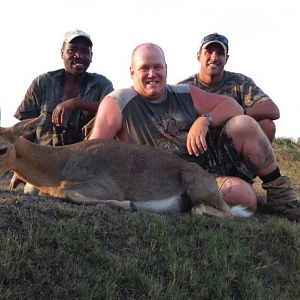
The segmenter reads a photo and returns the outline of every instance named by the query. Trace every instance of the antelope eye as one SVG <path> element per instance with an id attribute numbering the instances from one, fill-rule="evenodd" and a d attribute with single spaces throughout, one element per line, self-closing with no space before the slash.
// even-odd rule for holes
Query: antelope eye
<path id="1" fill-rule="evenodd" d="M 0 146 L 0 155 L 2 155 L 6 153 L 7 151 L 7 146 L 3 144 L 1 145 Z"/>

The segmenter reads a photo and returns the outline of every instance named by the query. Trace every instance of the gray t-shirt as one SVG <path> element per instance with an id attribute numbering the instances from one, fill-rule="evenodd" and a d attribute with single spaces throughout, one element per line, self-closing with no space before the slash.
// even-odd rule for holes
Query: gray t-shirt
<path id="1" fill-rule="evenodd" d="M 222 176 L 235 176 L 240 177 L 250 182 L 253 177 L 252 171 L 248 169 L 248 166 L 241 160 L 234 147 L 232 140 L 227 134 L 225 123 L 217 128 L 210 128 L 206 137 L 208 148 L 204 153 L 197 157 L 194 155 L 189 155 L 186 146 L 186 138 L 191 126 L 199 116 L 194 106 L 190 91 L 190 86 L 185 83 L 180 85 L 167 85 L 167 91 L 164 99 L 159 102 L 148 101 L 137 94 L 133 88 L 122 89 L 114 91 L 110 95 L 116 102 L 122 112 L 123 119 L 127 132 L 130 143 L 150 145 L 174 154 L 179 156 L 187 161 L 197 163 L 210 172 Z"/>
<path id="2" fill-rule="evenodd" d="M 188 156 L 186 148 L 186 137 L 191 126 L 198 116 L 193 104 L 188 85 L 181 85 L 175 86 L 171 85 L 167 85 L 167 90 L 165 98 L 160 102 L 156 102 L 148 101 L 142 98 L 131 88 L 124 89 L 112 92 L 110 96 L 114 98 L 122 112 L 130 144 L 131 143 L 150 145 L 183 157 Z"/>

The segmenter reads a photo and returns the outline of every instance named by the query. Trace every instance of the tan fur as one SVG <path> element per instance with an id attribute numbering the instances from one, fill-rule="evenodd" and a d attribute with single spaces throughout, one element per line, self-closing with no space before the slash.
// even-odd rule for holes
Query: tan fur
<path id="1" fill-rule="evenodd" d="M 0 128 L 0 174 L 12 169 L 22 179 L 38 188 L 41 193 L 72 201 L 79 204 L 92 204 L 103 203 L 125 209 L 131 209 L 148 208 L 153 211 L 174 212 L 180 212 L 192 207 L 195 214 L 206 214 L 218 217 L 231 217 L 230 210 L 221 197 L 214 177 L 197 165 L 183 160 L 173 155 L 149 146 L 135 145 L 114 140 L 110 141 L 92 140 L 66 146 L 56 147 L 38 145 L 30 142 L 21 137 L 33 131 L 44 119 L 43 114 L 40 118 L 22 121 L 9 128 Z"/>

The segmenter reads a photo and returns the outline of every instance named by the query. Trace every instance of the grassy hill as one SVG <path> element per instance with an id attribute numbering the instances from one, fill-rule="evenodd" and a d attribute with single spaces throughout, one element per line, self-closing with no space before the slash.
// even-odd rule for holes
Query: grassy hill
<path id="1" fill-rule="evenodd" d="M 173 299 L 300 299 L 300 224 L 258 212 L 253 218 L 223 221 L 212 218 L 186 215 L 175 216 L 146 213 L 126 213 L 101 206 L 80 206 L 58 201 L 52 198 L 24 195 L 20 190 L 13 192 L 7 192 L 7 178 L 3 178 L 1 187 L 0 206 L 0 299 Z M 275 140 L 274 147 L 283 174 L 291 177 L 297 191 L 300 196 L 300 146 L 291 140 L 283 138 Z M 260 189 L 260 184 L 257 180 L 254 185 L 258 195 L 263 198 L 265 193 Z"/>

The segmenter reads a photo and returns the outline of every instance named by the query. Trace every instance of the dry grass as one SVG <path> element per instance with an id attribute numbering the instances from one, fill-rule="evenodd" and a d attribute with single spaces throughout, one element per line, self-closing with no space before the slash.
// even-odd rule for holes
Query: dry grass
<path id="1" fill-rule="evenodd" d="M 280 218 L 259 213 L 247 220 L 222 221 L 211 218 L 186 215 L 175 216 L 146 213 L 126 213 L 101 206 L 81 206 L 59 201 L 53 198 L 24 195 L 20 190 L 13 192 L 7 192 L 8 178 L 3 178 L 0 201 L 0 299 L 300 299 L 300 225 Z M 299 194 L 300 156 L 299 146 L 288 139 L 275 141 L 274 147 L 283 173 L 291 177 Z M 261 193 L 258 182 L 256 182 L 257 193 Z"/>

